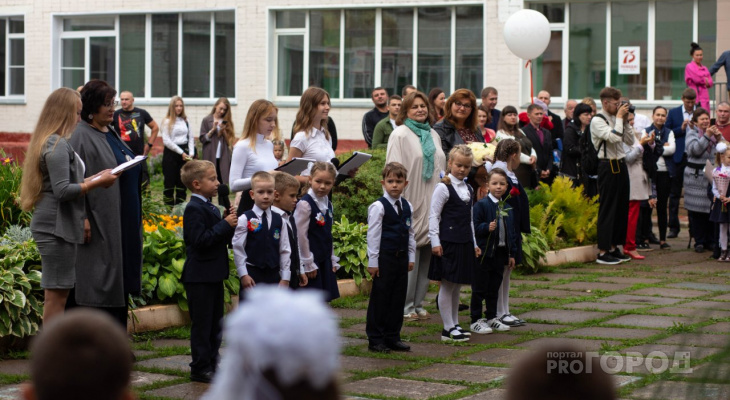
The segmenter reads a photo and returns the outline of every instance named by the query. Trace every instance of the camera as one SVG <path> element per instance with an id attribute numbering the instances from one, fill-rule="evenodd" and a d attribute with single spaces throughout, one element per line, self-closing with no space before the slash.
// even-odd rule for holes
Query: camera
<path id="1" fill-rule="evenodd" d="M 622 106 L 626 104 L 629 104 L 629 105 L 628 109 L 629 113 L 635 114 L 635 106 L 630 104 L 626 101 L 621 101 L 620 106 Z"/>

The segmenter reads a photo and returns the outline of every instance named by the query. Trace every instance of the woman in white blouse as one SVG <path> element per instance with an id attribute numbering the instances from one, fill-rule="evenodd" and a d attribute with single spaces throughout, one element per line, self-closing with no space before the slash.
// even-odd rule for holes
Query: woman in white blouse
<path id="1" fill-rule="evenodd" d="M 330 96 L 325 90 L 317 87 L 310 87 L 301 96 L 299 109 L 296 116 L 294 127 L 295 135 L 291 142 L 287 162 L 295 158 L 306 158 L 329 162 L 336 156 L 332 148 L 332 140 L 327 129 L 327 121 L 330 108 Z M 297 178 L 301 183 L 307 184 L 310 172 L 307 167 Z"/>
<path id="2" fill-rule="evenodd" d="M 520 166 L 514 172 L 518 178 L 519 182 L 526 188 L 534 188 L 537 184 L 537 177 L 535 174 L 535 165 L 537 158 L 535 149 L 532 147 L 532 143 L 526 136 L 519 127 L 518 122 L 518 115 L 516 107 L 507 105 L 502 111 L 498 125 L 498 131 L 496 137 L 497 141 L 505 139 L 515 139 L 520 143 L 522 152 L 520 156 Z"/>
<path id="3" fill-rule="evenodd" d="M 252 197 L 246 192 L 251 188 L 250 179 L 257 171 L 271 171 L 278 167 L 278 162 L 274 155 L 274 148 L 272 140 L 281 140 L 278 124 L 278 109 L 271 101 L 260 99 L 254 102 L 249 108 L 241 137 L 233 148 L 231 165 L 229 177 L 231 184 L 231 192 L 242 192 L 237 213 L 239 215 L 248 210 L 252 209 L 254 203 Z"/>
<path id="4" fill-rule="evenodd" d="M 186 198 L 186 188 L 180 177 L 180 171 L 185 162 L 193 158 L 195 151 L 194 137 L 188 123 L 182 98 L 178 96 L 173 96 L 170 102 L 167 114 L 161 125 L 161 134 L 165 148 L 162 162 L 164 182 L 163 196 L 166 205 L 172 206 L 184 202 Z"/>

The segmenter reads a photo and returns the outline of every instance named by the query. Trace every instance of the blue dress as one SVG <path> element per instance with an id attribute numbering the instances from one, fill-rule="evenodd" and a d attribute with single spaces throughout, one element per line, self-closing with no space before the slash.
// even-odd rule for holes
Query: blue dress
<path id="1" fill-rule="evenodd" d="M 305 194 L 301 200 L 309 203 L 311 210 L 308 231 L 308 237 L 310 248 L 314 261 L 318 268 L 317 278 L 309 279 L 308 285 L 303 288 L 314 288 L 326 291 L 326 301 L 331 301 L 340 297 L 337 281 L 335 274 L 332 270 L 333 265 L 331 260 L 333 244 L 332 234 L 333 214 L 332 203 L 328 201 L 328 209 L 326 213 L 321 213 L 319 207 L 313 198 L 309 194 Z M 324 224 L 320 225 L 317 221 L 318 214 L 322 216 L 324 220 Z"/>

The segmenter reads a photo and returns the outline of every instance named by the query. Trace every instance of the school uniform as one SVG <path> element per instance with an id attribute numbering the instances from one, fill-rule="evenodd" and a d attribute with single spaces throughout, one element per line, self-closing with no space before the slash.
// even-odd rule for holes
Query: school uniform
<path id="1" fill-rule="evenodd" d="M 472 293 L 470 309 L 472 323 L 476 322 L 481 318 L 482 304 L 486 302 L 485 318 L 489 320 L 496 318 L 496 308 L 500 286 L 503 278 L 504 268 L 517 250 L 516 235 L 514 228 L 513 211 L 509 204 L 505 204 L 504 209 L 508 215 L 503 217 L 498 217 L 498 199 L 491 194 L 476 203 L 474 207 L 474 221 L 477 244 L 483 251 L 483 255 L 476 264 L 472 283 Z M 489 224 L 496 220 L 498 225 L 494 231 L 489 232 Z"/>
<path id="2" fill-rule="evenodd" d="M 474 230 L 472 220 L 472 208 L 473 190 L 469 185 L 449 174 L 450 184 L 439 183 L 435 188 L 431 203 L 431 211 L 429 219 L 429 235 L 432 248 L 442 246 L 443 253 L 441 257 L 432 257 L 428 276 L 429 280 L 444 280 L 458 284 L 470 284 L 475 256 L 476 241 L 474 237 Z M 470 229 L 466 229 L 465 225 L 468 221 Z"/>
<path id="3" fill-rule="evenodd" d="M 215 371 L 218 361 L 221 342 L 221 323 L 224 312 L 224 291 L 223 282 L 229 275 L 228 245 L 235 230 L 227 221 L 223 220 L 217 207 L 201 195 L 193 194 L 184 212 L 183 233 L 187 256 L 183 268 L 181 279 L 186 291 L 191 322 L 191 375 L 198 375 Z"/>
<path id="4" fill-rule="evenodd" d="M 296 225 L 292 214 L 275 206 L 271 206 L 271 210 L 281 215 L 285 227 L 288 235 L 291 253 L 290 256 L 290 268 L 291 274 L 289 282 L 289 287 L 294 290 L 299 289 L 300 280 L 299 275 L 303 274 L 304 272 L 301 267 Z"/>
<path id="5" fill-rule="evenodd" d="M 379 276 L 374 276 L 367 314 L 366 331 L 370 346 L 381 344 L 388 346 L 401 341 L 400 334 L 403 322 L 402 310 L 405 304 L 408 279 L 408 264 L 415 261 L 416 243 L 414 230 L 412 224 L 412 208 L 409 202 L 401 197 L 397 199 L 385 194 L 371 205 L 368 210 L 368 223 L 367 244 L 369 261 L 367 266 L 379 269 Z"/>
<path id="6" fill-rule="evenodd" d="M 290 277 L 290 258 L 291 250 L 287 231 L 284 227 L 281 215 L 268 208 L 263 210 L 255 204 L 252 209 L 244 212 L 239 220 L 233 239 L 234 260 L 239 278 L 248 275 L 253 279 L 255 284 L 277 284 L 282 280 L 288 281 Z M 245 300 L 245 294 L 242 290 L 239 297 L 240 302 Z"/>
<path id="7" fill-rule="evenodd" d="M 311 189 L 302 198 L 297 205 L 294 215 L 297 227 L 299 243 L 301 266 L 305 272 L 318 271 L 316 278 L 310 278 L 305 288 L 319 289 L 326 292 L 325 298 L 328 302 L 340 297 L 335 274 L 333 268 L 339 269 L 338 258 L 334 253 L 332 234 L 333 214 L 332 204 L 326 196 L 321 198 L 317 197 Z"/>
<path id="8" fill-rule="evenodd" d="M 718 186 L 715 180 L 720 174 L 727 176 L 730 176 L 730 167 L 722 165 L 713 170 L 712 192 L 714 199 L 712 203 L 710 214 L 710 221 L 717 223 L 730 223 L 730 205 L 722 206 L 723 205 L 719 198 L 721 194 L 719 191 Z M 730 185 L 723 195 L 726 197 L 730 197 Z"/>

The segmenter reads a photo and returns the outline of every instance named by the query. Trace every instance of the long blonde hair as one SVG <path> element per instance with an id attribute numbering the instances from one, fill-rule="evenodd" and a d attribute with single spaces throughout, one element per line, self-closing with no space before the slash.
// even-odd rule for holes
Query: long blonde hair
<path id="1" fill-rule="evenodd" d="M 171 99 L 166 116 L 167 121 L 170 132 L 172 132 L 173 127 L 177 117 L 175 110 L 175 103 L 179 100 L 182 104 L 183 108 L 180 116 L 183 120 L 187 121 L 185 110 L 185 105 L 183 99 L 179 96 L 173 96 Z"/>
<path id="2" fill-rule="evenodd" d="M 278 108 L 270 101 L 264 99 L 260 99 L 255 101 L 249 108 L 245 121 L 243 130 L 241 136 L 241 140 L 249 139 L 249 146 L 255 154 L 256 138 L 259 128 L 259 120 L 267 116 L 272 112 L 278 112 Z M 272 142 L 281 140 L 281 133 L 279 128 L 278 115 L 276 121 L 276 127 L 273 132 Z"/>
<path id="3" fill-rule="evenodd" d="M 20 206 L 25 211 L 31 211 L 41 196 L 43 177 L 41 166 L 41 156 L 49 137 L 55 133 L 64 138 L 69 138 L 79 121 L 78 108 L 81 99 L 79 93 L 69 88 L 58 88 L 46 100 L 35 128 L 31 137 L 23 166 L 23 172 L 20 190 Z"/>
<path id="4" fill-rule="evenodd" d="M 300 99 L 300 106 L 297 112 L 293 130 L 296 132 L 304 131 L 307 136 L 310 130 L 314 125 L 314 117 L 318 110 L 318 106 L 325 97 L 329 103 L 330 97 L 328 92 L 321 88 L 317 87 L 309 87 L 302 95 Z M 325 133 L 325 137 L 329 140 L 330 136 L 327 127 L 328 120 L 323 118 L 320 122 L 320 127 Z"/>
<path id="5" fill-rule="evenodd" d="M 232 118 L 232 113 L 231 106 L 229 100 L 225 97 L 220 97 L 216 102 L 213 107 L 211 111 L 210 115 L 215 115 L 216 107 L 223 102 L 226 106 L 226 112 L 223 116 L 223 118 L 226 122 L 220 129 L 225 139 L 228 146 L 231 147 L 234 145 L 235 139 L 235 133 L 234 126 Z"/>

